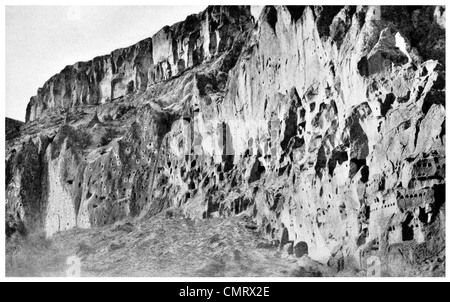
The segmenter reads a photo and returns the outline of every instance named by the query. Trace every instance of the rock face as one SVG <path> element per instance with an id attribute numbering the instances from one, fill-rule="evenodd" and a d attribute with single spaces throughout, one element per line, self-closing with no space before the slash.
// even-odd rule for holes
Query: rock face
<path id="1" fill-rule="evenodd" d="M 79 62 L 71 66 L 67 66 L 58 74 L 49 79 L 39 91 L 36 96 L 32 97 L 26 111 L 26 121 L 31 121 L 39 117 L 50 109 L 54 108 L 64 110 L 78 106 L 99 104 L 116 100 L 126 95 L 144 91 L 147 87 L 175 76 L 192 67 L 198 65 L 220 53 L 233 43 L 233 37 L 247 26 L 251 17 L 249 9 L 243 9 L 239 7 L 209 7 L 205 12 L 189 16 L 184 22 L 180 22 L 170 27 L 164 27 L 151 38 L 141 41 L 131 47 L 115 50 L 111 54 L 95 58 L 87 62 Z"/>
<path id="2" fill-rule="evenodd" d="M 382 270 L 392 275 L 401 275 L 430 267 L 430 275 L 444 274 L 445 252 L 445 7 L 309 7 L 266 6 L 257 21 L 252 20 L 249 7 L 212 7 L 170 27 L 165 27 L 151 38 L 91 61 L 69 66 L 46 82 L 28 104 L 26 120 L 19 137 L 7 140 L 6 153 L 7 231 L 9 235 L 18 230 L 45 230 L 47 236 L 75 227 L 94 228 L 129 217 L 144 219 L 169 208 L 180 208 L 188 217 L 201 219 L 246 215 L 252 217 L 262 235 L 299 257 L 305 256 L 338 270 L 348 267 L 370 271 L 369 256 L 381 258 Z"/>
<path id="3" fill-rule="evenodd" d="M 6 138 L 6 140 L 8 140 L 13 138 L 20 134 L 20 128 L 24 123 L 20 121 L 9 118 L 6 118 L 5 121 L 5 128 L 6 134 L 5 132 Z"/>

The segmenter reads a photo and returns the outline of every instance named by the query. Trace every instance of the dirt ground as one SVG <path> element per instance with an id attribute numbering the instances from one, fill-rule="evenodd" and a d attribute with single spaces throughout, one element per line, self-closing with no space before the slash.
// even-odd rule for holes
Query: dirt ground
<path id="1" fill-rule="evenodd" d="M 144 221 L 122 221 L 113 225 L 92 229 L 74 229 L 56 234 L 50 240 L 41 235 L 30 235 L 25 239 L 17 237 L 7 241 L 6 264 L 6 276 L 20 276 L 65 277 L 69 266 L 66 262 L 68 257 L 77 256 L 81 261 L 81 277 L 88 277 L 271 277 L 320 276 L 324 273 L 298 267 L 296 258 L 283 252 L 261 239 L 251 223 L 246 217 L 218 218 L 199 220 L 192 220 L 179 216 L 162 213 Z"/>

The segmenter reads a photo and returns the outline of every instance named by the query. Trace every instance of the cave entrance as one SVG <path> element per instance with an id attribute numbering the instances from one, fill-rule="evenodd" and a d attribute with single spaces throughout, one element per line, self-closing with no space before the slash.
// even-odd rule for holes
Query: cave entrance
<path id="1" fill-rule="evenodd" d="M 128 94 L 133 92 L 134 90 L 134 82 L 132 79 L 127 85 L 127 91 L 126 93 Z"/>
<path id="2" fill-rule="evenodd" d="M 306 242 L 302 241 L 301 241 L 297 243 L 294 248 L 294 252 L 295 256 L 299 258 L 303 256 L 304 255 L 308 255 L 308 245 Z"/>
<path id="3" fill-rule="evenodd" d="M 410 226 L 411 220 L 412 222 L 413 217 L 410 212 L 408 215 L 404 222 L 402 224 L 402 240 L 405 241 L 410 241 L 414 239 L 414 231 L 413 226 Z"/>
<path id="4" fill-rule="evenodd" d="M 284 227 L 283 230 L 281 238 L 281 247 L 282 247 L 289 242 L 289 233 L 288 229 Z"/>

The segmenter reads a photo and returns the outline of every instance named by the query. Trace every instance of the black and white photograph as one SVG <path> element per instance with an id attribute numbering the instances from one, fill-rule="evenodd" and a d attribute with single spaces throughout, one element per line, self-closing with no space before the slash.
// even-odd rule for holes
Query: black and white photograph
<path id="1" fill-rule="evenodd" d="M 446 6 L 424 2 L 420 5 L 341 5 L 299 2 L 295 5 L 239 3 L 217 5 L 209 2 L 171 4 L 95 3 L 90 4 L 4 5 L 4 95 L 4 168 L 3 244 L 4 279 L 80 280 L 135 277 L 192 280 L 270 280 L 348 279 L 446 279 Z"/>

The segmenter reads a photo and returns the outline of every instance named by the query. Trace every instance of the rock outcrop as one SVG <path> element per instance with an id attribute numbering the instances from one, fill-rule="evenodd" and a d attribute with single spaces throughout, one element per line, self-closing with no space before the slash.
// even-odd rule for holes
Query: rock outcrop
<path id="1" fill-rule="evenodd" d="M 196 219 L 245 215 L 252 217 L 262 236 L 299 257 L 306 255 L 315 261 L 340 270 L 346 267 L 370 270 L 367 259 L 372 256 L 380 257 L 383 270 L 399 276 L 429 265 L 431 275 L 443 275 L 445 256 L 445 7 L 266 6 L 257 21 L 252 20 L 249 7 L 212 7 L 170 27 L 165 27 L 151 38 L 87 62 L 69 66 L 46 82 L 28 104 L 26 120 L 19 137 L 8 139 L 6 154 L 7 230 L 11 235 L 16 229 L 45 230 L 47 236 L 75 227 L 93 228 L 131 217 L 145 219 L 169 208 L 180 208 L 186 216 Z"/>
<path id="2" fill-rule="evenodd" d="M 24 124 L 22 121 L 15 120 L 10 118 L 6 118 L 5 121 L 5 132 L 6 140 L 12 139 L 18 135 L 19 135 L 21 126 Z"/>
<path id="3" fill-rule="evenodd" d="M 184 22 L 180 22 L 170 27 L 166 26 L 159 31 L 151 38 L 141 41 L 131 47 L 115 50 L 109 55 L 97 57 L 87 62 L 79 62 L 73 65 L 65 67 L 60 73 L 53 76 L 38 91 L 37 95 L 32 97 L 26 111 L 26 121 L 31 121 L 39 117 L 50 109 L 66 110 L 74 107 L 86 105 L 96 105 L 115 100 L 129 94 L 145 90 L 147 87 L 178 75 L 185 70 L 197 65 L 219 54 L 232 45 L 235 35 L 247 26 L 251 17 L 249 10 L 236 7 L 209 7 L 205 12 L 189 16 Z"/>

